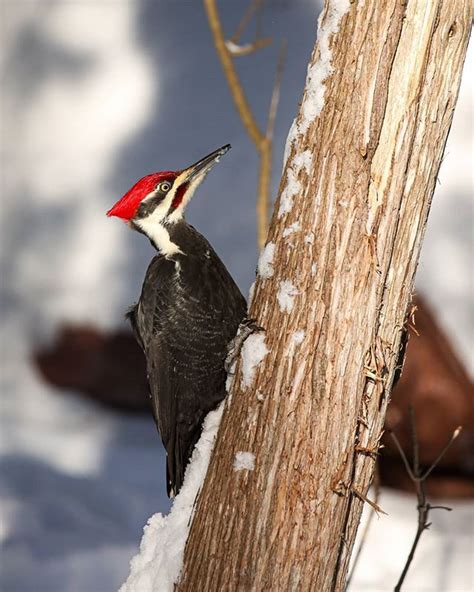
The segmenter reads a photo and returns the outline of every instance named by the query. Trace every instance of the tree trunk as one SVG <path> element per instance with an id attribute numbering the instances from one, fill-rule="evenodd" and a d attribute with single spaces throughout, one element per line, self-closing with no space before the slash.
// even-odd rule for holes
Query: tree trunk
<path id="1" fill-rule="evenodd" d="M 471 12 L 468 0 L 418 0 L 348 3 L 327 1 L 319 24 L 319 42 L 313 51 L 301 109 L 290 134 L 288 156 L 249 314 L 266 332 L 249 337 L 240 358 L 209 469 L 197 506 L 186 548 L 180 591 L 342 590 L 364 500 L 373 475 L 374 464 L 400 351 L 419 253 L 438 172 L 455 105 L 469 36 Z"/>

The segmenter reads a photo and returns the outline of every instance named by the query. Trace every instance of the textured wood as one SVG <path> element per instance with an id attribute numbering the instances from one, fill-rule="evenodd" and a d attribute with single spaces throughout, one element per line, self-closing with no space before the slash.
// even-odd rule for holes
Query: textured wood
<path id="1" fill-rule="evenodd" d="M 268 239 L 276 244 L 273 277 L 257 280 L 250 316 L 266 329 L 265 340 L 269 353 L 258 368 L 253 385 L 242 389 L 239 364 L 208 474 L 198 502 L 185 554 L 185 563 L 179 591 L 342 590 L 363 502 L 373 473 L 374 458 L 363 449 L 377 450 L 397 361 L 419 253 L 434 187 L 457 96 L 469 34 L 471 13 L 468 1 L 387 0 L 353 3 L 330 40 L 333 72 L 326 81 L 326 102 L 322 111 L 292 146 L 285 169 Z M 278 218 L 281 195 L 291 168 L 297 169 L 295 158 L 308 148 L 313 154 L 312 166 L 297 173 L 302 187 L 290 212 Z M 290 280 L 297 289 L 292 312 L 280 310 L 277 295 L 283 280 Z M 239 450 L 255 453 L 254 471 L 233 471 L 234 456 Z M 298 220 L 302 229 L 284 237 L 285 228 Z M 305 330 L 303 342 L 297 346 L 292 338 L 297 330 Z M 310 63 L 317 61 L 320 51 L 316 44 Z M 331 16 L 327 5 L 322 24 Z"/>

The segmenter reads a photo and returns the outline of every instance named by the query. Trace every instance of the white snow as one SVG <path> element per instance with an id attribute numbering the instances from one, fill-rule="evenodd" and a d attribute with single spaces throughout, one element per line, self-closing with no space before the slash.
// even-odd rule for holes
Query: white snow
<path id="1" fill-rule="evenodd" d="M 236 55 L 238 56 L 247 51 L 252 50 L 253 45 L 249 43 L 247 44 L 241 45 L 237 44 L 231 40 L 226 40 L 225 43 L 226 47 L 231 54 Z"/>
<path id="2" fill-rule="evenodd" d="M 171 592 L 178 581 L 181 569 L 185 545 L 192 520 L 195 501 L 205 477 L 225 404 L 221 403 L 219 407 L 208 414 L 204 422 L 203 431 L 186 470 L 184 483 L 179 494 L 175 498 L 170 513 L 164 517 L 160 512 L 152 516 L 145 527 L 139 553 L 132 560 L 130 565 L 131 569 L 128 579 L 121 587 L 119 592 Z"/>
<path id="3" fill-rule="evenodd" d="M 294 233 L 298 232 L 301 228 L 299 220 L 295 222 L 283 230 L 283 237 L 285 237 L 289 236 Z"/>
<path id="4" fill-rule="evenodd" d="M 293 308 L 294 304 L 294 299 L 299 293 L 296 288 L 290 280 L 281 281 L 277 297 L 279 304 L 281 312 L 291 312 Z"/>
<path id="5" fill-rule="evenodd" d="M 302 189 L 301 183 L 298 179 L 298 170 L 292 167 L 288 167 L 287 174 L 286 184 L 281 194 L 278 216 L 280 219 L 285 214 L 289 213 L 293 206 L 293 199 Z"/>
<path id="6" fill-rule="evenodd" d="M 241 46 L 240 46 L 231 40 L 226 40 L 225 43 L 226 47 L 230 53 L 237 53 L 241 50 Z"/>
<path id="7" fill-rule="evenodd" d="M 449 500 L 437 499 L 431 501 L 437 505 L 445 505 L 452 508 L 451 512 L 440 510 L 431 510 L 430 515 L 431 526 L 422 536 L 403 587 L 408 592 L 467 592 L 474 589 L 474 572 L 472 568 L 472 559 L 474 551 L 473 527 L 474 523 L 474 505 L 472 500 L 453 499 Z M 378 504 L 388 515 L 374 516 L 348 592 L 392 592 L 403 568 L 416 531 L 417 513 L 415 496 L 382 487 Z M 368 515 L 373 511 L 365 504 L 363 516 L 354 548 L 358 548 Z M 373 500 L 373 494 L 369 493 L 369 498 Z"/>
<path id="8" fill-rule="evenodd" d="M 284 167 L 291 151 L 291 147 L 295 140 L 306 132 L 309 126 L 320 114 L 324 105 L 326 87 L 324 83 L 333 71 L 331 62 L 332 56 L 329 44 L 331 37 L 338 31 L 341 18 L 346 14 L 350 7 L 350 0 L 332 0 L 329 5 L 324 24 L 322 24 L 322 14 L 319 20 L 318 29 L 318 39 L 319 57 L 316 62 L 308 67 L 304 96 L 299 115 L 292 123 L 285 145 Z M 302 170 L 309 176 L 314 155 L 307 149 L 294 155 L 291 163 L 287 170 L 286 183 L 281 195 L 278 216 L 280 218 L 291 211 L 294 197 L 300 193 L 303 187 L 297 176 Z"/>
<path id="9" fill-rule="evenodd" d="M 310 150 L 307 149 L 302 152 L 294 155 L 293 161 L 293 165 L 299 170 L 304 170 L 308 176 L 310 173 L 313 160 L 313 156 Z"/>
<path id="10" fill-rule="evenodd" d="M 294 118 L 287 136 L 285 144 L 283 161 L 282 174 L 283 174 L 284 169 L 291 151 L 292 144 L 296 136 L 296 132 L 297 118 Z"/>
<path id="11" fill-rule="evenodd" d="M 140 258 L 130 250 L 130 234 L 122 224 L 106 219 L 105 212 L 142 172 L 131 156 L 144 131 L 159 110 L 159 88 L 162 68 L 144 48 L 136 29 L 142 10 L 136 3 L 55 2 L 47 6 L 38 1 L 11 3 L 2 11 L 0 45 L 2 76 L 2 192 L 0 284 L 2 305 L 0 378 L 1 400 L 0 459 L 0 506 L 2 538 L 0 584 L 1 591 L 83 592 L 116 589 L 128 572 L 128 565 L 146 517 L 170 506 L 163 489 L 164 457 L 154 423 L 149 416 L 127 416 L 102 407 L 66 389 L 55 388 L 43 380 L 32 361 L 34 349 L 46 345 L 60 323 L 92 323 L 100 328 L 124 327 L 123 314 L 139 285 L 125 270 Z"/>
<path id="12" fill-rule="evenodd" d="M 273 262 L 275 250 L 275 244 L 272 242 L 268 242 L 265 246 L 260 255 L 258 263 L 258 273 L 263 279 L 267 279 L 272 277 L 274 271 L 273 268 Z"/>
<path id="13" fill-rule="evenodd" d="M 128 261 L 124 228 L 118 221 L 106 220 L 105 212 L 119 197 L 110 184 L 111 179 L 121 179 L 116 165 L 119 151 L 138 134 L 157 108 L 156 82 L 161 75 L 137 40 L 133 23 L 140 10 L 135 3 L 56 2 L 43 11 L 37 1 L 23 5 L 24 21 L 16 32 L 17 51 L 29 45 L 44 53 L 35 57 L 36 71 L 31 70 L 27 81 L 10 82 L 2 94 L 2 117 L 3 157 L 8 164 L 2 192 L 19 193 L 25 212 L 42 213 L 42 220 L 52 219 L 54 236 L 62 241 L 61 249 L 50 239 L 51 225 L 32 223 L 16 246 L 17 269 L 12 289 L 17 289 L 19 283 L 29 283 L 31 293 L 44 294 L 46 286 L 54 285 L 55 289 L 41 303 L 42 313 L 56 320 L 84 320 L 110 327 L 121 304 L 121 291 L 113 272 Z M 19 224 L 10 225 L 2 230 L 2 238 L 9 242 L 20 231 L 20 218 L 15 210 L 18 206 L 18 199 L 2 200 L 2 220 L 17 220 Z M 12 38 L 12 45 L 5 50 L 7 63 L 16 58 L 11 52 L 15 44 Z M 5 12 L 6 23 L 17 10 L 14 2 Z M 106 272 L 112 282 L 106 291 L 101 290 Z M 108 306 L 103 306 L 104 298 L 89 296 L 103 292 Z M 37 249 L 31 248 L 31 240 L 42 241 Z M 30 97 L 25 96 L 24 85 L 31 85 Z M 41 255 L 48 264 L 38 264 Z M 20 39 L 31 39 L 23 44 Z"/>
<path id="14" fill-rule="evenodd" d="M 307 244 L 313 244 L 314 240 L 314 238 L 312 234 L 306 234 L 304 238 L 304 242 Z"/>
<path id="15" fill-rule="evenodd" d="M 305 331 L 303 330 L 296 330 L 292 336 L 292 340 L 295 345 L 299 345 L 303 342 L 305 335 Z"/>
<path id="16" fill-rule="evenodd" d="M 322 20 L 324 13 L 319 18 L 317 34 L 319 57 L 314 64 L 308 66 L 307 76 L 305 86 L 305 91 L 299 117 L 294 120 L 288 135 L 285 146 L 285 163 L 290 153 L 293 142 L 307 131 L 308 127 L 320 114 L 324 106 L 326 88 L 325 81 L 333 73 L 332 55 L 329 45 L 332 36 L 338 32 L 341 19 L 349 11 L 351 0 L 332 0 L 329 4 L 324 24 Z M 306 165 L 308 170 L 310 165 Z"/>
<path id="17" fill-rule="evenodd" d="M 257 367 L 263 360 L 269 352 L 269 351 L 265 343 L 265 336 L 262 332 L 251 334 L 244 342 L 241 353 L 242 363 L 242 367 L 241 388 L 247 388 L 252 385 Z"/>
<path id="18" fill-rule="evenodd" d="M 324 106 L 326 87 L 324 83 L 333 72 L 332 59 L 332 55 L 329 45 L 330 40 L 335 33 L 339 30 L 339 25 L 342 18 L 348 11 L 350 7 L 350 0 L 332 0 L 329 5 L 328 12 L 323 26 L 320 18 L 318 29 L 318 37 L 319 58 L 314 64 L 309 66 L 305 88 L 305 96 L 301 108 L 302 116 L 297 126 L 299 135 L 305 133 L 312 121 L 319 116 Z"/>
<path id="19" fill-rule="evenodd" d="M 314 276 L 316 274 L 317 270 L 317 264 L 315 263 L 313 263 L 311 267 L 311 275 Z"/>
<path id="20" fill-rule="evenodd" d="M 238 451 L 235 456 L 233 465 L 234 471 L 238 471 L 247 470 L 251 471 L 254 470 L 255 464 L 255 455 L 250 452 Z"/>

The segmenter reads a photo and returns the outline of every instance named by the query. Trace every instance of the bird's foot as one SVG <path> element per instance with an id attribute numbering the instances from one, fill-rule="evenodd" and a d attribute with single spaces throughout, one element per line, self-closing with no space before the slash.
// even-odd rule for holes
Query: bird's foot
<path id="1" fill-rule="evenodd" d="M 241 352 L 244 343 L 249 336 L 254 333 L 264 331 L 264 328 L 258 325 L 255 319 L 251 319 L 245 318 L 240 324 L 236 336 L 231 341 L 228 346 L 228 352 L 224 364 L 225 369 L 228 374 L 232 374 L 233 367 Z"/>

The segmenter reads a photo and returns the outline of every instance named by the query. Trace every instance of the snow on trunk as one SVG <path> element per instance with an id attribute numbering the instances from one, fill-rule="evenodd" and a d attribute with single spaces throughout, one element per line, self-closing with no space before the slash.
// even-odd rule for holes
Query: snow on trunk
<path id="1" fill-rule="evenodd" d="M 179 494 L 175 498 L 170 513 L 164 517 L 160 512 L 153 515 L 144 528 L 144 534 L 141 541 L 139 553 L 130 561 L 130 574 L 126 582 L 120 588 L 119 592 L 172 592 L 179 579 L 182 566 L 184 550 L 192 520 L 195 503 L 206 473 L 224 408 L 225 402 L 221 402 L 218 408 L 208 414 L 204 422 L 202 434 L 195 448 L 190 462 L 186 470 L 184 482 Z"/>

